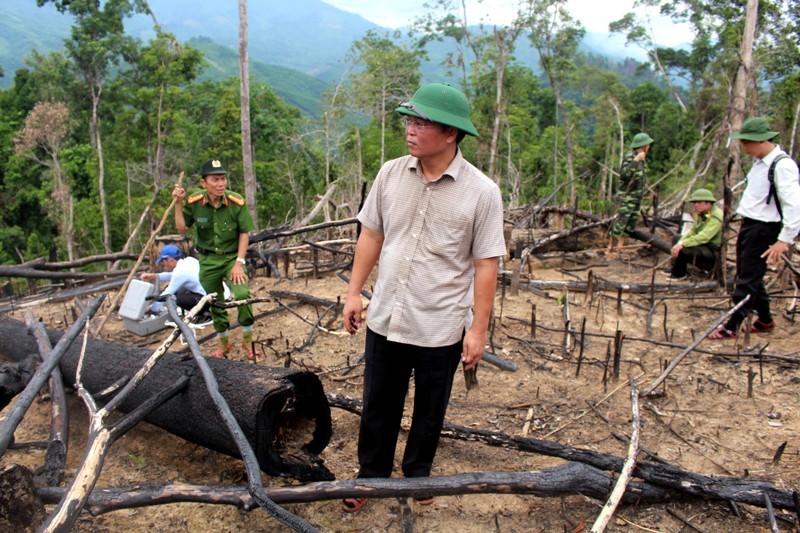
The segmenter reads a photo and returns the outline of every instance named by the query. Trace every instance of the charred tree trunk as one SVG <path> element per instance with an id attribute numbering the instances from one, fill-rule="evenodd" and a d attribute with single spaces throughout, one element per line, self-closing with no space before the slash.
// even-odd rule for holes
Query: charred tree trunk
<path id="1" fill-rule="evenodd" d="M 294 369 L 272 368 L 231 360 L 207 359 L 219 383 L 219 388 L 255 452 L 262 470 L 272 475 L 288 475 L 301 480 L 331 480 L 333 476 L 317 456 L 327 445 L 332 433 L 330 411 L 320 380 L 312 373 Z M 237 458 L 239 454 L 224 424 L 218 418 L 202 378 L 191 360 L 182 360 L 177 354 L 167 353 L 154 371 L 120 407 L 120 412 L 129 412 L 159 391 L 170 386 L 183 375 L 190 376 L 190 382 L 185 392 L 167 402 L 148 416 L 145 420 L 189 441 Z M 90 339 L 83 370 L 83 385 L 94 395 L 119 382 L 129 379 L 151 354 L 150 350 Z M 35 340 L 26 334 L 24 323 L 0 316 L 0 355 L 17 360 L 37 350 Z M 74 346 L 62 357 L 60 369 L 68 386 L 74 383 L 81 346 Z M 48 331 L 52 343 L 58 342 L 61 332 Z"/>

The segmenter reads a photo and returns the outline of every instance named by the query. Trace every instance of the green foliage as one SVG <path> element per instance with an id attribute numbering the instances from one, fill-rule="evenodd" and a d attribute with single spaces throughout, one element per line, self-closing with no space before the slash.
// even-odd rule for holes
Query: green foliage
<path id="1" fill-rule="evenodd" d="M 351 75 L 332 85 L 293 70 L 251 61 L 251 121 L 257 183 L 256 202 L 262 227 L 278 225 L 307 213 L 334 180 L 342 196 L 332 201 L 355 211 L 362 178 L 370 183 L 383 161 L 407 154 L 403 130 L 394 109 L 423 83 L 419 68 L 428 48 L 445 49 L 446 63 L 436 74 L 436 81 L 456 79 L 468 95 L 480 139 L 466 138 L 460 146 L 464 155 L 487 173 L 492 149 L 495 178 L 508 204 L 538 203 L 552 196 L 551 203 L 567 203 L 573 197 L 581 208 L 604 212 L 612 206 L 615 174 L 634 134 L 644 130 L 656 140 L 647 158 L 651 183 L 657 182 L 662 198 L 685 188 L 704 168 L 706 185 L 718 191 L 719 159 L 719 127 L 727 113 L 729 89 L 737 66 L 745 3 L 720 0 L 638 0 L 635 9 L 612 26 L 650 54 L 647 62 L 627 59 L 618 63 L 601 56 L 583 54 L 580 45 L 583 30 L 561 0 L 530 1 L 513 25 L 491 29 L 464 26 L 458 2 L 436 0 L 415 26 L 418 39 L 412 44 L 401 35 L 369 31 L 352 43 L 345 66 Z M 56 155 L 74 200 L 75 226 L 74 247 L 81 256 L 103 252 L 103 222 L 99 207 L 97 138 L 102 139 L 104 175 L 112 249 L 120 249 L 143 210 L 155 198 L 144 228 L 152 227 L 170 203 L 169 190 L 181 171 L 188 189 L 197 185 L 199 164 L 210 158 L 220 159 L 229 171 L 229 188 L 243 193 L 237 54 L 206 37 L 182 45 L 171 35 L 159 31 L 145 43 L 121 33 L 121 21 L 145 8 L 143 0 L 74 1 L 37 0 L 77 17 L 63 51 L 30 55 L 26 68 L 13 68 L 13 84 L 0 95 L 0 262 L 12 263 L 42 255 L 63 257 L 66 246 L 56 215 L 52 169 L 15 154 L 15 139 L 37 102 L 65 103 L 74 126 Z M 752 109 L 771 117 L 785 144 L 797 115 L 800 81 L 798 0 L 769 0 L 760 11 L 753 85 L 760 88 Z M 691 48 L 675 49 L 656 46 L 639 14 L 643 5 L 660 5 L 664 13 L 693 25 L 695 36 Z M 514 56 L 517 36 L 537 49 L 542 68 L 540 76 Z M 92 111 L 92 95 L 101 95 L 96 123 Z M 570 174 L 578 177 L 571 189 L 565 186 Z"/>

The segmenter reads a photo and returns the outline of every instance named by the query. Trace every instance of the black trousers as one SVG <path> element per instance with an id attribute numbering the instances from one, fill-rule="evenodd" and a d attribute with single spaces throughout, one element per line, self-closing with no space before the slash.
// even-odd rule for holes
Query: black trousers
<path id="1" fill-rule="evenodd" d="M 176 299 L 176 304 L 182 309 L 188 312 L 204 297 L 200 294 L 189 291 L 185 289 L 180 289 L 175 293 Z"/>
<path id="2" fill-rule="evenodd" d="M 735 332 L 750 312 L 755 311 L 762 322 L 772 322 L 769 298 L 763 280 L 767 267 L 766 260 L 760 257 L 777 239 L 782 226 L 781 222 L 763 222 L 751 219 L 745 218 L 740 229 L 736 245 L 736 278 L 732 298 L 735 305 L 750 294 L 750 300 L 746 303 L 734 314 L 728 319 L 725 328 Z"/>
<path id="3" fill-rule="evenodd" d="M 718 255 L 718 250 L 712 246 L 707 244 L 682 248 L 677 258 L 674 260 L 671 272 L 673 277 L 682 277 L 686 275 L 688 265 L 691 264 L 703 270 L 708 271 L 712 270 L 716 263 Z"/>
<path id="4" fill-rule="evenodd" d="M 413 372 L 415 386 L 413 414 L 402 463 L 404 477 L 426 477 L 430 474 L 450 396 L 455 373 L 461 360 L 462 340 L 451 346 L 428 348 L 388 341 L 386 337 L 367 329 L 365 355 L 364 394 L 358 446 L 359 478 L 391 477 L 397 440 L 410 379 Z"/>

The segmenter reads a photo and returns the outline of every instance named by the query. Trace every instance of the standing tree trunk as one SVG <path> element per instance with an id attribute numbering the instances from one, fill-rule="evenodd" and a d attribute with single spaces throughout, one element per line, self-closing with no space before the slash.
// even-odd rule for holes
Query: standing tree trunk
<path id="1" fill-rule="evenodd" d="M 110 232 L 110 228 L 106 202 L 104 182 L 104 159 L 102 145 L 98 112 L 102 90 L 102 82 L 98 74 L 93 72 L 86 76 L 90 85 L 91 99 L 90 138 L 94 147 L 97 158 L 98 166 L 98 190 L 103 229 L 103 245 L 105 253 L 111 253 Z"/>
<path id="2" fill-rule="evenodd" d="M 256 184 L 253 167 L 253 153 L 251 137 L 250 112 L 249 71 L 248 40 L 248 25 L 247 0 L 239 0 L 239 45 L 241 121 L 242 152 L 245 193 L 248 210 L 256 227 L 258 227 L 258 219 L 256 205 Z"/>
<path id="3" fill-rule="evenodd" d="M 730 131 L 740 130 L 742 124 L 746 106 L 747 86 L 752 66 L 752 52 L 755 34 L 759 4 L 759 0 L 747 0 L 745 24 L 740 51 L 740 61 L 731 96 L 731 109 L 729 113 L 729 119 Z M 727 226 L 731 218 L 732 206 L 732 198 L 731 184 L 737 181 L 740 173 L 739 154 L 739 143 L 730 143 L 728 150 L 728 161 L 725 173 L 723 177 L 724 217 L 724 222 L 722 230 L 722 242 L 727 244 Z M 721 270 L 720 282 L 724 287 L 726 282 L 726 271 L 724 266 Z M 721 255 L 722 259 L 727 256 L 724 249 Z M 724 265 L 724 261 L 720 262 Z"/>

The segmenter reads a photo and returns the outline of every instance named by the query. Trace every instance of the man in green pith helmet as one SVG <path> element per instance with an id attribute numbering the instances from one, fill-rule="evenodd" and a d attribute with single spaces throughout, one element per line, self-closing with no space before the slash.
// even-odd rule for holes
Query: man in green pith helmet
<path id="1" fill-rule="evenodd" d="M 208 293 L 217 293 L 219 300 L 224 293 L 223 280 L 228 280 L 234 300 L 245 300 L 250 298 L 245 257 L 249 242 L 248 232 L 255 228 L 242 195 L 227 190 L 227 174 L 220 161 L 215 159 L 203 163 L 200 172 L 200 185 L 202 189 L 190 195 L 180 209 L 175 209 L 175 223 L 179 233 L 185 233 L 189 227 L 196 227 L 195 247 L 200 257 L 200 282 Z M 211 357 L 226 358 L 232 354 L 229 331 L 229 319 L 227 310 L 211 306 L 211 312 L 214 326 L 220 344 Z M 242 327 L 243 347 L 246 357 L 253 362 L 257 361 L 253 343 L 253 329 L 254 317 L 251 304 L 238 307 L 238 321 Z M 181 204 L 186 194 L 184 189 L 176 185 L 172 194 Z"/>
<path id="2" fill-rule="evenodd" d="M 731 132 L 730 139 L 739 141 L 744 152 L 753 158 L 753 164 L 746 178 L 747 185 L 742 195 L 737 211 L 742 220 L 736 243 L 736 278 L 732 298 L 736 305 L 749 296 L 747 301 L 707 338 L 714 340 L 735 338 L 742 324 L 751 312 L 756 312 L 757 320 L 750 325 L 750 333 L 759 334 L 774 331 L 777 326 L 770 309 L 770 299 L 763 280 L 769 264 L 779 264 L 800 231 L 800 170 L 795 162 L 776 142 L 779 132 L 772 130 L 767 119 L 763 117 L 751 117 L 744 121 L 739 131 Z"/>
<path id="3" fill-rule="evenodd" d="M 719 256 L 723 215 L 722 210 L 715 206 L 716 199 L 708 189 L 701 188 L 694 191 L 688 201 L 693 204 L 695 213 L 693 224 L 687 233 L 681 236 L 677 243 L 671 249 L 673 264 L 670 275 L 667 279 L 676 281 L 686 278 L 688 264 L 692 264 L 703 270 L 709 271 L 714 268 Z"/>
<path id="4" fill-rule="evenodd" d="M 625 235 L 631 235 L 634 230 L 638 218 L 647 178 L 646 171 L 645 158 L 654 140 L 646 133 L 639 133 L 634 136 L 631 146 L 631 151 L 627 153 L 623 160 L 620 171 L 619 191 L 621 198 L 619 211 L 610 231 L 610 237 L 606 253 L 614 253 L 614 245 L 616 240 L 616 252 L 622 251 L 624 245 Z"/>
<path id="5" fill-rule="evenodd" d="M 362 323 L 363 304 L 360 293 L 372 269 L 379 262 L 378 278 L 367 316 L 364 383 L 364 402 L 358 442 L 359 478 L 390 477 L 405 399 L 412 374 L 415 382 L 413 415 L 402 462 L 404 477 L 427 477 L 430 473 L 458 364 L 471 371 L 484 354 L 496 286 L 498 258 L 506 253 L 503 231 L 503 211 L 500 191 L 496 184 L 463 158 L 458 143 L 467 135 L 478 136 L 471 121 L 469 103 L 462 92 L 446 84 L 435 83 L 421 87 L 408 102 L 395 109 L 402 116 L 409 155 L 384 163 L 358 216 L 363 228 L 358 240 L 343 315 L 345 327 L 353 335 Z M 367 501 L 363 498 L 346 498 L 341 505 L 346 512 L 359 511 Z M 430 504 L 433 498 L 415 494 L 417 504 Z"/>

